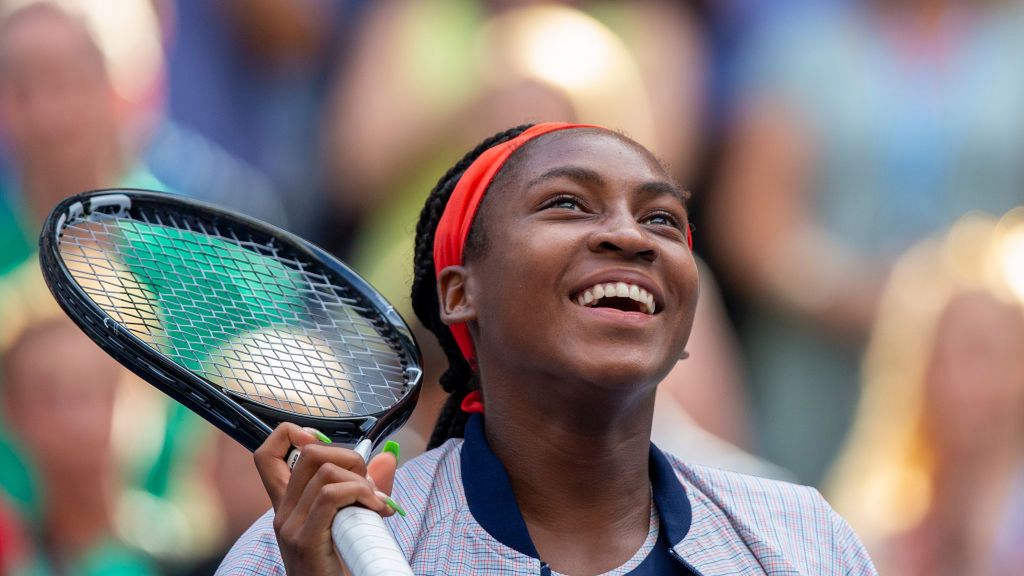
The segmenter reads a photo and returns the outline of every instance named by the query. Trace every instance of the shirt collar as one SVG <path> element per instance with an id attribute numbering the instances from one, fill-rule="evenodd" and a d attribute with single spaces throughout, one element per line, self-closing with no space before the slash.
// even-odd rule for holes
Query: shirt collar
<path id="1" fill-rule="evenodd" d="M 513 494 L 507 473 L 502 463 L 490 449 L 484 433 L 484 420 L 481 414 L 472 414 L 465 427 L 464 442 L 461 453 L 461 472 L 464 491 L 470 511 L 479 525 L 499 542 L 527 556 L 539 558 Z M 692 516 L 691 506 L 685 490 L 668 458 L 651 443 L 650 452 L 650 473 L 654 500 L 661 519 L 661 528 L 672 546 L 683 541 L 690 527 Z"/>

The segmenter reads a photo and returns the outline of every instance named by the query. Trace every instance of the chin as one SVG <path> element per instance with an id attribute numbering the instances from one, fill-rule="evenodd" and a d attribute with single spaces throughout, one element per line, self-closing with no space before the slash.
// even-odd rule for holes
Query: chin
<path id="1" fill-rule="evenodd" d="M 651 385 L 657 385 L 668 373 L 674 365 L 675 361 L 667 362 L 661 357 L 653 357 L 650 353 L 630 355 L 621 353 L 617 355 L 587 356 L 581 364 L 577 364 L 574 371 L 578 374 L 581 380 L 586 381 L 595 387 L 610 390 L 634 390 Z"/>

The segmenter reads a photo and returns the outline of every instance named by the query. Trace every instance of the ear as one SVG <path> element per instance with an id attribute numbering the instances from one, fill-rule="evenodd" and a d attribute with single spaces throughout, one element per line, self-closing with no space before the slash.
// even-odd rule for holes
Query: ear
<path id="1" fill-rule="evenodd" d="M 477 317 L 473 302 L 467 289 L 468 271 L 463 265 L 453 265 L 440 270 L 437 281 L 437 290 L 440 302 L 440 318 L 447 325 L 469 322 Z"/>

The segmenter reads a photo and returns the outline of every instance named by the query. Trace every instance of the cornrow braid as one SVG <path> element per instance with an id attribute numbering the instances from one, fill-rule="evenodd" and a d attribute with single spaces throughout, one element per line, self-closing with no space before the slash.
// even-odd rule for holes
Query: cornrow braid
<path id="1" fill-rule="evenodd" d="M 440 385 L 450 395 L 442 410 L 428 444 L 428 449 L 438 446 L 450 438 L 463 436 L 467 415 L 461 411 L 461 403 L 468 393 L 478 387 L 479 383 L 467 361 L 463 356 L 451 332 L 441 319 L 433 250 L 435 233 L 440 219 L 457 183 L 467 169 L 482 153 L 496 145 L 513 139 L 533 125 L 526 124 L 496 134 L 484 140 L 462 158 L 442 176 L 426 200 L 416 228 L 414 263 L 414 276 L 411 292 L 412 305 L 417 316 L 426 328 L 433 332 L 448 360 L 450 367 L 440 376 Z M 473 245 L 472 239 L 480 234 L 475 223 L 471 227 L 467 245 Z"/>

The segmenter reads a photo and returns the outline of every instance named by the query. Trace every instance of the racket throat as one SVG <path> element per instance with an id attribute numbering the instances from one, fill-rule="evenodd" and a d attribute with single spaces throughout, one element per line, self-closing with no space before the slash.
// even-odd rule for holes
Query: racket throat
<path id="1" fill-rule="evenodd" d="M 368 438 L 364 438 L 357 443 L 353 450 L 361 456 L 364 461 L 368 462 L 370 458 L 370 455 L 373 449 L 373 441 Z"/>

